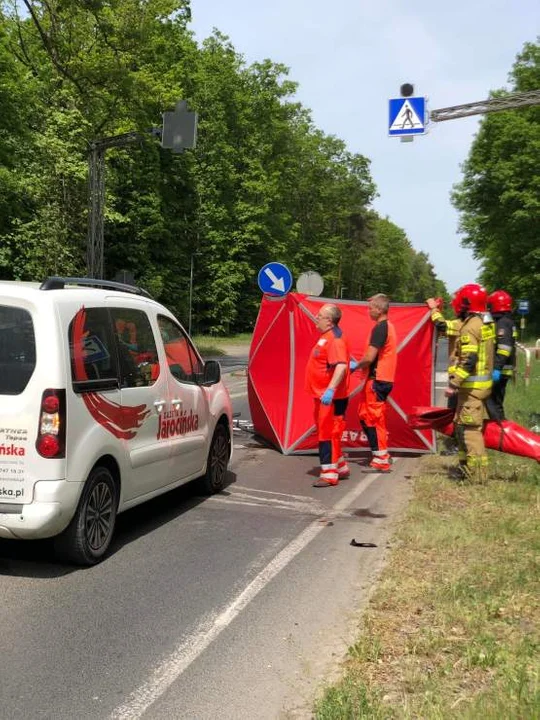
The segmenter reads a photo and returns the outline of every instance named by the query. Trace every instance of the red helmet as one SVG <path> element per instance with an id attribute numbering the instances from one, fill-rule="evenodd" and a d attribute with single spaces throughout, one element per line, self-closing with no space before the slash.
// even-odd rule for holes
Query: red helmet
<path id="1" fill-rule="evenodd" d="M 497 290 L 489 295 L 488 302 L 491 312 L 498 313 L 511 312 L 513 301 L 511 296 L 505 290 Z"/>
<path id="2" fill-rule="evenodd" d="M 451 305 L 453 309 L 455 314 L 458 315 L 461 311 L 462 306 L 461 299 L 461 292 L 462 288 L 458 288 L 455 292 L 451 301 Z"/>
<path id="3" fill-rule="evenodd" d="M 460 303 L 460 308 L 458 312 L 468 312 L 479 313 L 487 311 L 487 292 L 483 286 L 475 283 L 471 283 L 463 286 L 459 291 L 459 299 L 455 299 Z"/>

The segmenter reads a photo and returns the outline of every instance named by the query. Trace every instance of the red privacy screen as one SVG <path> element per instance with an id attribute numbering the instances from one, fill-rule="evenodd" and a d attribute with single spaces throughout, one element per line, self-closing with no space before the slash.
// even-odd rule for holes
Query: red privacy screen
<path id="1" fill-rule="evenodd" d="M 364 355 L 374 322 L 368 317 L 368 302 L 333 300 L 290 293 L 282 297 L 263 296 L 251 344 L 248 368 L 248 396 L 255 432 L 286 454 L 313 452 L 317 450 L 317 439 L 313 422 L 313 400 L 305 391 L 304 374 L 309 355 L 319 336 L 314 319 L 323 304 L 330 302 L 338 305 L 342 312 L 341 327 L 348 341 L 352 356 L 358 360 Z M 433 430 L 417 430 L 409 427 L 407 417 L 412 407 L 433 405 L 433 365 L 434 331 L 429 309 L 423 304 L 396 304 L 390 306 L 389 319 L 396 328 L 398 351 L 397 373 L 393 390 L 388 400 L 387 421 L 389 433 L 389 448 L 394 451 L 421 453 L 436 450 Z M 343 441 L 344 449 L 367 450 L 369 446 L 358 419 L 358 400 L 363 378 L 358 372 L 351 374 L 351 390 Z"/>

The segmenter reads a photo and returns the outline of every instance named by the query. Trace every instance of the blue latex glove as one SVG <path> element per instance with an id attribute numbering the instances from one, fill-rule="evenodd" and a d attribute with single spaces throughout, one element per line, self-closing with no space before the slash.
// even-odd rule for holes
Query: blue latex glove
<path id="1" fill-rule="evenodd" d="M 335 391 L 336 390 L 328 388 L 323 394 L 321 398 L 321 403 L 324 405 L 330 405 L 332 402 Z"/>
<path id="2" fill-rule="evenodd" d="M 358 362 L 354 360 L 350 360 L 349 364 L 349 368 L 351 372 L 354 372 L 357 368 L 359 365 L 359 363 Z"/>
<path id="3" fill-rule="evenodd" d="M 492 378 L 493 382 L 499 382 L 501 378 L 501 371 L 498 369 L 494 369 L 492 373 Z"/>

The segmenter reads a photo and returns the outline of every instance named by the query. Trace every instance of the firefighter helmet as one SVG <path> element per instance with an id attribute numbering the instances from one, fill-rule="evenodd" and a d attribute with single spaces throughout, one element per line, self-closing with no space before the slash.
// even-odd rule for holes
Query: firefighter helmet
<path id="1" fill-rule="evenodd" d="M 489 295 L 488 302 L 491 312 L 496 313 L 511 312 L 513 301 L 511 296 L 505 290 L 497 290 Z"/>
<path id="2" fill-rule="evenodd" d="M 483 286 L 475 283 L 471 283 L 463 286 L 459 291 L 460 311 L 463 312 L 481 313 L 487 311 L 487 292 Z"/>
<path id="3" fill-rule="evenodd" d="M 461 292 L 462 288 L 460 286 L 455 292 L 453 296 L 451 301 L 451 305 L 457 317 L 461 311 Z"/>

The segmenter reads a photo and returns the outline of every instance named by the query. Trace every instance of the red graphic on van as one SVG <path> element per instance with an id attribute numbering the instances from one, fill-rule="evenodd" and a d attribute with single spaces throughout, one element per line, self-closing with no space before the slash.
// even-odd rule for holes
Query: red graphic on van
<path id="1" fill-rule="evenodd" d="M 151 413 L 146 405 L 130 406 L 123 406 L 109 400 L 99 393 L 90 392 L 82 394 L 82 399 L 93 418 L 108 431 L 117 438 L 129 440 L 135 437 L 144 420 Z M 83 306 L 74 317 L 72 334 L 73 348 L 74 378 L 78 381 L 84 381 L 88 379 L 84 361 L 85 355 L 84 339 L 87 332 L 85 331 L 86 313 Z"/>

